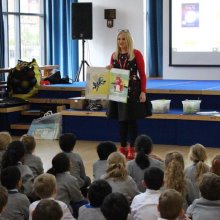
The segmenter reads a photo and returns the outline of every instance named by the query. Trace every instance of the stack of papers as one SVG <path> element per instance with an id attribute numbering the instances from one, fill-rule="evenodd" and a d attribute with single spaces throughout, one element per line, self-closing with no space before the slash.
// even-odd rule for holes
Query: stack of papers
<path id="1" fill-rule="evenodd" d="M 202 112 L 196 112 L 196 114 L 201 115 L 205 115 L 203 116 L 210 115 L 215 115 L 220 113 L 216 111 L 205 111 L 207 112 L 204 111 Z"/>

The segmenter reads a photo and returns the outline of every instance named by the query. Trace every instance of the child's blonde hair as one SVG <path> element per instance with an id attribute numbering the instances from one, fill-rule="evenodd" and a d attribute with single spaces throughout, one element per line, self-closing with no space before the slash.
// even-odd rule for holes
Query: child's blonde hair
<path id="1" fill-rule="evenodd" d="M 107 172 L 106 179 L 111 178 L 119 179 L 124 180 L 126 179 L 128 175 L 126 167 L 126 159 L 124 155 L 118 152 L 114 152 L 110 154 L 107 160 L 107 169 L 106 174 Z"/>
<path id="2" fill-rule="evenodd" d="M 184 163 L 183 156 L 181 153 L 177 152 L 170 152 L 172 153 L 168 153 L 165 158 L 165 165 L 164 182 L 165 188 L 170 189 L 174 189 L 181 193 L 183 197 L 184 196 L 186 195 L 186 185 L 184 171 Z"/>
<path id="3" fill-rule="evenodd" d="M 4 132 L 0 132 L 0 150 L 7 150 L 8 145 L 12 142 L 12 138 L 9 132 L 3 131 Z"/>
<path id="4" fill-rule="evenodd" d="M 190 148 L 189 155 L 190 160 L 191 160 L 195 163 L 196 167 L 195 177 L 197 182 L 199 182 L 201 179 L 204 173 L 208 172 L 207 171 L 206 167 L 204 162 L 207 160 L 207 152 L 206 148 L 202 145 L 198 143 L 194 145 L 193 144 Z"/>
<path id="5" fill-rule="evenodd" d="M 27 153 L 32 153 L 34 150 L 36 146 L 36 142 L 34 137 L 26 134 L 24 135 L 20 138 L 20 141 L 22 141 L 25 147 L 26 154 Z"/>
<path id="6" fill-rule="evenodd" d="M 39 196 L 42 199 L 51 198 L 56 191 L 56 187 L 57 187 L 56 183 L 56 179 L 54 175 L 48 173 L 44 173 L 36 177 L 36 178 L 33 185 L 34 191 L 38 197 Z"/>

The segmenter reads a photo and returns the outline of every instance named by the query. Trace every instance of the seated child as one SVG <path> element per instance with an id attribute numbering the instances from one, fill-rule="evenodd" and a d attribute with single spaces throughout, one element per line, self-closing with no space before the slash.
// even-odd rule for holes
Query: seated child
<path id="1" fill-rule="evenodd" d="M 99 160 L 95 161 L 93 165 L 93 172 L 94 180 L 95 180 L 99 179 L 102 175 L 106 173 L 107 167 L 107 159 L 110 154 L 117 151 L 117 147 L 116 146 L 113 142 L 109 141 L 105 141 L 98 144 L 96 149 L 97 151 L 98 157 L 99 155 Z"/>
<path id="2" fill-rule="evenodd" d="M 135 196 L 131 204 L 131 214 L 133 219 L 143 220 L 146 219 L 156 219 L 159 217 L 159 213 L 157 208 L 159 200 L 159 195 L 160 197 L 161 192 L 160 190 L 163 185 L 164 172 L 159 168 L 157 167 L 151 167 L 147 169 L 146 170 L 144 174 L 144 184 L 146 188 L 145 192 Z"/>
<path id="3" fill-rule="evenodd" d="M 4 209 L 5 209 L 8 199 L 8 193 L 6 188 L 0 185 L 0 220 L 5 220 L 4 216 L 3 218 L 1 214 Z"/>
<path id="4" fill-rule="evenodd" d="M 36 194 L 41 200 L 36 201 L 31 204 L 29 208 L 29 220 L 31 220 L 32 214 L 39 202 L 46 199 L 53 200 L 54 200 L 59 204 L 61 208 L 63 213 L 62 220 L 69 220 L 74 219 L 67 205 L 63 202 L 55 199 L 57 191 L 57 188 L 56 179 L 54 175 L 47 173 L 46 173 L 38 176 L 34 181 L 34 186 L 33 184 L 34 191 Z"/>
<path id="5" fill-rule="evenodd" d="M 35 177 L 43 173 L 44 172 L 43 168 L 43 164 L 41 158 L 33 154 L 34 151 L 36 146 L 36 142 L 34 137 L 26 134 L 22 136 L 20 140 L 23 142 L 25 148 L 24 163 L 25 165 L 29 166 L 33 173 Z"/>
<path id="6" fill-rule="evenodd" d="M 208 172 L 210 169 L 210 168 L 205 161 L 207 160 L 207 152 L 206 148 L 202 145 L 197 143 L 198 144 L 193 145 L 190 147 L 189 156 L 190 159 L 193 163 L 185 169 L 185 176 L 189 179 L 190 179 L 194 186 L 195 194 L 195 198 L 199 198 L 200 197 L 199 184 L 204 173 Z"/>
<path id="7" fill-rule="evenodd" d="M 40 201 L 37 206 L 33 212 L 32 216 L 32 220 L 61 220 L 63 215 L 62 209 L 61 208 L 58 202 L 57 202 L 53 200 L 49 200 L 45 199 Z"/>
<path id="8" fill-rule="evenodd" d="M 8 192 L 8 201 L 6 206 L 2 213 L 2 216 L 6 218 L 11 219 L 21 220 L 28 219 L 29 213 L 28 209 L 30 204 L 30 203 L 26 195 L 19 192 L 19 190 L 22 184 L 21 175 L 19 170 L 17 166 L 10 166 L 2 170 L 1 177 L 1 182 L 3 186 L 7 188 Z"/>
<path id="9" fill-rule="evenodd" d="M 71 211 L 73 211 L 73 215 L 76 219 L 78 216 L 78 211 L 79 207 L 83 205 L 88 203 L 88 201 L 84 199 L 84 198 L 80 190 L 78 182 L 76 178 L 70 174 L 69 169 L 70 171 L 70 161 L 68 157 L 65 153 L 58 153 L 52 160 L 52 168 L 47 172 L 54 175 L 56 179 L 57 185 L 57 192 L 56 199 L 62 201 L 68 205 Z"/>
<path id="10" fill-rule="evenodd" d="M 24 144 L 20 141 L 12 141 L 8 146 L 8 148 L 4 155 L 3 154 L 2 163 L 2 167 L 3 169 L 9 166 L 17 166 L 20 172 L 21 177 L 22 181 L 22 185 L 20 189 L 18 189 L 29 197 L 33 196 L 32 195 L 32 190 L 33 180 L 34 178 L 32 170 L 26 165 L 23 164 L 23 160 L 25 152 Z"/>
<path id="11" fill-rule="evenodd" d="M 105 180 L 109 183 L 112 188 L 112 192 L 117 192 L 121 193 L 125 195 L 129 202 L 131 202 L 134 197 L 138 194 L 139 194 L 139 189 L 138 191 L 137 185 L 131 176 L 128 175 L 126 167 L 126 159 L 124 155 L 118 152 L 114 152 L 109 155 L 109 156 L 107 160 L 107 168 L 106 173 L 100 178 Z"/>
<path id="12" fill-rule="evenodd" d="M 1 174 L 2 164 L 2 159 L 3 155 L 6 151 L 8 146 L 12 141 L 12 138 L 9 132 L 0 132 L 0 172 Z"/>
<path id="13" fill-rule="evenodd" d="M 90 203 L 80 207 L 79 211 L 79 215 L 78 220 L 105 220 L 105 219 L 100 209 L 100 207 L 105 197 L 112 192 L 111 186 L 104 180 L 95 180 L 90 186 L 88 192 L 88 198 Z"/>
<path id="14" fill-rule="evenodd" d="M 202 197 L 194 200 L 193 204 L 189 206 L 186 212 L 188 216 L 194 220 L 208 220 L 206 219 L 215 220 L 219 220 L 220 218 L 220 176 L 210 172 L 203 175 L 203 178 L 199 185 L 200 192 Z"/>
<path id="15" fill-rule="evenodd" d="M 145 170 L 151 167 L 156 167 L 160 168 L 164 171 L 164 163 L 159 156 L 155 155 L 153 152 L 154 145 L 152 140 L 149 136 L 142 134 L 137 137 L 134 144 L 136 152 L 136 156 L 134 160 L 128 161 L 127 166 L 128 174 L 133 178 L 136 183 L 140 192 L 145 192 L 146 189 L 142 183 L 144 176 Z"/>
<path id="16" fill-rule="evenodd" d="M 101 210 L 106 220 L 127 220 L 130 209 L 129 204 L 127 199 L 123 194 L 115 192 L 116 193 L 111 193 L 105 197 L 105 198 L 101 206 Z"/>
<path id="17" fill-rule="evenodd" d="M 86 188 L 91 184 L 91 179 L 87 176 L 86 176 L 84 164 L 82 159 L 80 155 L 74 152 L 73 152 L 76 142 L 76 136 L 72 133 L 65 133 L 61 135 L 59 139 L 59 145 L 61 149 L 68 157 L 70 161 L 70 174 L 75 177 L 77 178 L 79 185 L 83 193 L 86 191 L 84 196 L 86 196 L 86 192 L 87 192 Z"/>
<path id="18" fill-rule="evenodd" d="M 158 210 L 159 210 L 161 218 L 158 218 L 158 220 L 161 219 L 166 220 L 164 219 L 171 220 L 175 220 L 183 216 L 184 211 L 182 207 L 183 205 L 183 199 L 182 194 L 173 189 L 168 189 L 161 193 L 161 194 L 159 198 Z"/>

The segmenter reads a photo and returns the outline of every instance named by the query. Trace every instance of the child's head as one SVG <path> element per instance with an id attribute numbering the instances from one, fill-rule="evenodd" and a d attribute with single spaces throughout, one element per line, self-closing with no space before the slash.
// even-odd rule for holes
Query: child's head
<path id="1" fill-rule="evenodd" d="M 106 179 L 109 178 L 125 179 L 127 178 L 126 160 L 125 156 L 122 154 L 118 152 L 114 152 L 110 154 L 107 160 L 107 169 L 106 173 L 107 173 Z"/>
<path id="2" fill-rule="evenodd" d="M 22 141 L 25 147 L 25 152 L 28 153 L 33 153 L 34 149 L 35 151 L 36 143 L 35 138 L 32 136 L 26 134 L 22 136 L 20 140 Z"/>
<path id="3" fill-rule="evenodd" d="M 97 153 L 99 157 L 100 160 L 107 160 L 108 156 L 113 152 L 116 152 L 117 150 L 117 148 L 115 144 L 111 141 L 106 141 L 99 143 L 97 146 Z"/>
<path id="4" fill-rule="evenodd" d="M 135 161 L 137 164 L 141 169 L 145 169 L 149 167 L 150 163 L 149 159 L 147 155 L 149 155 L 152 151 L 153 147 L 153 143 L 151 138 L 149 136 L 142 134 L 144 135 L 139 135 L 136 139 L 134 144 L 136 151 L 137 155 L 136 156 Z"/>
<path id="5" fill-rule="evenodd" d="M 5 187 L 4 187 L 0 185 L 0 214 L 2 212 L 7 203 L 8 199 L 8 193 Z"/>
<path id="6" fill-rule="evenodd" d="M 179 152 L 174 152 L 176 151 L 168 153 L 167 152 L 165 159 L 165 166 L 167 166 L 171 163 L 169 162 L 176 161 L 178 161 L 181 165 L 183 170 L 184 168 L 184 162 L 183 155 Z"/>
<path id="7" fill-rule="evenodd" d="M 155 190 L 159 190 L 162 186 L 163 185 L 164 173 L 160 168 L 155 167 L 151 167 L 147 169 L 144 174 L 144 182 L 148 189 Z"/>
<path id="8" fill-rule="evenodd" d="M 213 159 L 212 161 L 211 172 L 215 173 L 215 174 L 220 176 L 220 154 L 218 155 L 216 155 Z"/>
<path id="9" fill-rule="evenodd" d="M 12 137 L 11 137 L 10 133 L 5 131 L 6 132 L 0 132 L 0 150 L 6 150 L 8 146 L 12 141 Z"/>
<path id="10" fill-rule="evenodd" d="M 168 189 L 164 191 L 163 191 L 160 196 L 159 199 L 158 209 L 160 213 L 161 218 L 170 220 L 174 220 L 178 217 L 183 214 L 183 210 L 182 208 L 183 202 L 183 198 L 181 194 L 175 190 L 173 189 Z"/>
<path id="11" fill-rule="evenodd" d="M 190 147 L 189 156 L 192 161 L 196 163 L 198 163 L 200 161 L 204 162 L 207 158 L 207 152 L 206 148 L 202 145 L 198 143 L 194 145 L 193 145 Z"/>
<path id="12" fill-rule="evenodd" d="M 48 219 L 56 220 L 60 220 L 62 218 L 63 214 L 62 208 L 60 206 L 55 200 L 45 199 L 44 199 L 40 201 L 34 210 L 32 214 L 32 220 L 50 220 Z"/>
<path id="13" fill-rule="evenodd" d="M 168 153 L 165 158 L 165 163 L 164 182 L 165 188 L 170 189 L 174 189 L 181 193 L 183 195 L 185 195 L 186 191 L 186 187 L 184 171 L 184 163 L 183 156 L 181 153 L 177 152 L 170 152 L 172 153 Z"/>
<path id="14" fill-rule="evenodd" d="M 107 220 L 127 220 L 128 214 L 130 212 L 130 208 L 129 203 L 127 199 L 123 194 L 115 192 L 116 193 L 111 193 L 105 197 L 105 198 L 101 206 L 101 210 L 104 216 Z"/>
<path id="15" fill-rule="evenodd" d="M 206 148 L 202 145 L 197 143 L 197 144 L 191 146 L 190 149 L 189 156 L 190 160 L 191 160 L 195 163 L 196 167 L 195 177 L 198 185 L 198 182 L 201 181 L 202 175 L 207 172 L 206 167 L 205 168 L 204 163 L 207 158 L 207 152 Z"/>
<path id="16" fill-rule="evenodd" d="M 74 148 L 76 142 L 76 138 L 75 134 L 71 133 L 65 133 L 61 135 L 59 139 L 59 145 L 62 150 L 62 151 L 67 152 L 71 152 Z"/>
<path id="17" fill-rule="evenodd" d="M 209 172 L 204 174 L 202 179 L 199 185 L 199 187 L 202 197 L 208 200 L 214 201 L 216 200 L 220 200 L 220 176 L 216 175 L 216 174 Z"/>
<path id="18" fill-rule="evenodd" d="M 33 187 L 36 194 L 38 196 L 42 199 L 50 198 L 51 197 L 55 196 L 56 192 L 56 180 L 54 175 L 48 173 L 44 173 L 36 177 L 34 181 Z"/>
<path id="19" fill-rule="evenodd" d="M 20 141 L 12 141 L 8 146 L 8 148 L 4 155 L 3 154 L 2 163 L 2 167 L 5 168 L 8 166 L 13 166 L 18 164 L 19 161 L 20 163 L 23 159 L 25 152 L 24 144 Z"/>
<path id="20" fill-rule="evenodd" d="M 65 153 L 58 153 L 52 160 L 52 168 L 47 172 L 52 174 L 55 175 L 59 173 L 62 173 L 70 170 L 70 161 L 68 157 Z"/>
<path id="21" fill-rule="evenodd" d="M 136 139 L 134 145 L 136 149 L 136 151 L 137 153 L 142 152 L 145 154 L 147 154 L 147 155 L 151 153 L 153 148 L 153 144 L 152 140 L 149 136 L 142 134 L 143 135 L 139 135 Z"/>
<path id="22" fill-rule="evenodd" d="M 94 207 L 100 207 L 105 197 L 112 192 L 112 188 L 111 187 L 107 181 L 103 180 L 100 179 L 93 182 L 90 186 L 88 192 L 88 198 L 90 202 L 90 204 Z"/>
<path id="23" fill-rule="evenodd" d="M 20 171 L 17 166 L 10 166 L 2 170 L 1 175 L 1 181 L 2 185 L 8 189 L 9 190 L 14 189 L 18 189 L 20 188 L 22 183 L 21 179 L 21 175 Z"/>

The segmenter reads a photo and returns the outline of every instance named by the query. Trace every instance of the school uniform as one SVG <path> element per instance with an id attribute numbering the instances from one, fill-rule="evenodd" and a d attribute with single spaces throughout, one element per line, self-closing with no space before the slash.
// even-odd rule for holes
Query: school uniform
<path id="1" fill-rule="evenodd" d="M 132 178 L 131 176 L 126 176 L 128 177 L 124 180 L 122 180 L 115 178 L 110 178 L 106 179 L 105 176 L 107 175 L 104 175 L 100 178 L 106 180 L 110 185 L 112 188 L 112 192 L 118 192 L 124 194 L 129 201 L 132 201 L 135 196 L 140 193 L 135 182 Z"/>
<path id="2" fill-rule="evenodd" d="M 19 190 L 15 189 L 12 189 L 14 190 L 8 190 L 8 201 L 6 206 L 2 213 L 2 216 L 6 218 L 11 220 L 12 219 L 21 220 L 28 219 L 29 215 L 29 207 L 30 203 L 26 195 L 23 194 L 17 191 Z"/>
<path id="3" fill-rule="evenodd" d="M 54 200 L 59 204 L 62 210 L 63 214 L 62 218 L 60 219 L 63 220 L 75 220 L 75 219 L 72 215 L 68 207 L 64 202 L 57 200 L 56 201 L 55 199 L 51 197 L 52 198 L 47 198 L 53 200 Z M 42 200 L 40 200 L 33 202 L 29 207 L 29 220 L 32 220 L 32 214 L 36 207 L 39 203 Z"/>
<path id="4" fill-rule="evenodd" d="M 43 164 L 41 158 L 37 156 L 30 153 L 26 153 L 28 154 L 25 154 L 24 159 L 24 164 L 28 166 L 29 166 L 33 173 L 33 174 L 35 177 L 43 173 L 44 173 Z"/>
<path id="5" fill-rule="evenodd" d="M 77 178 L 80 188 L 84 186 L 85 184 L 85 180 L 86 176 L 85 169 L 81 156 L 79 154 L 72 152 L 64 152 L 68 157 L 70 161 L 70 174 L 75 177 Z"/>
<path id="6" fill-rule="evenodd" d="M 156 219 L 160 216 L 157 206 L 159 202 L 159 197 L 161 193 L 161 191 L 160 190 L 156 190 L 146 189 L 146 191 L 145 192 L 135 196 L 131 204 L 131 215 L 133 220 L 146 220 L 144 219 L 151 220 L 158 220 Z"/>
<path id="7" fill-rule="evenodd" d="M 207 219 L 214 220 L 219 220 L 220 218 L 220 200 L 212 201 L 206 199 L 202 197 L 200 198 L 195 200 L 192 205 L 189 206 L 186 212 L 187 215 L 194 220 L 209 220 Z"/>
<path id="8" fill-rule="evenodd" d="M 87 204 L 85 205 L 80 207 L 79 210 L 79 218 L 78 216 L 77 220 L 106 220 L 101 211 L 100 207 L 94 207 L 89 204 Z"/>
<path id="9" fill-rule="evenodd" d="M 22 187 L 20 191 L 26 195 L 28 196 L 31 195 L 33 189 L 33 185 L 34 177 L 32 170 L 26 165 L 23 164 L 19 162 L 17 166 L 21 174 L 22 183 Z"/>
<path id="10" fill-rule="evenodd" d="M 107 167 L 107 160 L 97 160 L 93 165 L 93 174 L 94 180 L 96 180 L 100 179 L 100 177 L 106 173 Z"/>
<path id="11" fill-rule="evenodd" d="M 81 193 L 77 179 L 68 172 L 63 172 L 65 173 L 60 173 L 56 174 L 57 190 L 58 188 L 57 192 L 56 199 L 61 201 L 67 204 L 71 211 L 70 202 L 76 203 L 81 201 L 82 199 L 83 201 L 83 197 Z"/>
<path id="12" fill-rule="evenodd" d="M 137 185 L 139 190 L 142 192 L 145 192 L 146 188 L 143 186 L 142 181 L 143 179 L 144 181 L 144 174 L 146 170 L 147 169 L 151 167 L 157 167 L 163 170 L 164 170 L 164 163 L 160 161 L 150 157 L 151 156 L 148 156 L 149 162 L 149 167 L 145 169 L 141 169 L 137 164 L 135 161 L 135 159 L 127 162 L 127 166 L 128 174 L 133 178 Z"/>
<path id="13" fill-rule="evenodd" d="M 195 174 L 196 172 L 196 163 L 193 164 L 189 166 L 185 169 L 185 176 L 189 179 L 190 179 L 192 183 L 194 186 L 195 192 L 194 190 L 195 198 L 200 198 L 201 196 L 201 195 L 198 184 L 196 180 Z M 205 172 L 207 172 L 211 169 L 210 168 L 207 164 L 203 164 L 205 165 Z"/>

